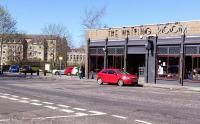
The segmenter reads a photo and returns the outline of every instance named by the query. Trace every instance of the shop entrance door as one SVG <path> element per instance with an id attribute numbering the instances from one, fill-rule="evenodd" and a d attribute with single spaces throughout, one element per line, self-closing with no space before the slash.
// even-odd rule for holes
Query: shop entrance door
<path id="1" fill-rule="evenodd" d="M 145 63 L 145 54 L 128 54 L 127 59 L 127 72 L 128 72 L 132 74 L 138 74 L 136 75 L 140 74 L 143 74 L 143 72 L 138 72 L 140 71 L 144 71 Z"/>

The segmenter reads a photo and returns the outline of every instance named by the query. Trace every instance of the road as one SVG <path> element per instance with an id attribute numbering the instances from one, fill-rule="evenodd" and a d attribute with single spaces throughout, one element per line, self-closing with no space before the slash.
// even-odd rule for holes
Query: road
<path id="1" fill-rule="evenodd" d="M 147 87 L 137 87 L 127 86 L 121 87 L 114 85 L 97 85 L 94 81 L 62 79 L 51 80 L 51 79 L 23 79 L 19 80 L 0 80 L 0 124 L 200 124 L 200 97 L 199 92 L 153 88 Z"/>

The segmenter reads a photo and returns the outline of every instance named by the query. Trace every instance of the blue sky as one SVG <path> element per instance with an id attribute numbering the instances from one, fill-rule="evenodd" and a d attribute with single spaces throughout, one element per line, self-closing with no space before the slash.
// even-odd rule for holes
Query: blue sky
<path id="1" fill-rule="evenodd" d="M 77 47 L 81 45 L 84 39 L 82 35 L 83 33 L 83 27 L 81 24 L 81 20 L 84 15 L 85 8 L 101 8 L 105 6 L 107 7 L 105 16 L 103 17 L 102 22 L 110 27 L 114 27 L 131 26 L 137 25 L 152 24 L 172 22 L 181 21 L 196 20 L 200 20 L 200 0 L 0 0 L 0 4 L 4 6 L 8 9 L 11 14 L 13 18 L 17 20 L 17 24 L 18 30 L 22 31 L 28 34 L 41 34 L 43 26 L 50 24 L 62 24 L 67 27 L 72 34 L 73 39 L 74 43 L 73 44 Z"/>

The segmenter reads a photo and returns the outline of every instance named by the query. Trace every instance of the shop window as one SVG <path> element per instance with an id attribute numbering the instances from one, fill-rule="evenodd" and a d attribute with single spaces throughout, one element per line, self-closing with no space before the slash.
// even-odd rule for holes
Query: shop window
<path id="1" fill-rule="evenodd" d="M 168 54 L 168 48 L 166 47 L 158 47 L 157 52 L 159 54 Z"/>
<path id="2" fill-rule="evenodd" d="M 117 54 L 124 54 L 124 48 L 117 48 L 116 51 Z"/>
<path id="3" fill-rule="evenodd" d="M 90 67 L 90 71 L 96 72 L 97 73 L 98 72 L 103 68 L 104 64 L 104 56 L 90 56 L 90 63 L 89 61 Z"/>
<path id="4" fill-rule="evenodd" d="M 97 54 L 104 54 L 103 48 L 98 48 L 97 50 Z"/>
<path id="5" fill-rule="evenodd" d="M 197 47 L 195 46 L 186 46 L 185 49 L 185 54 L 197 54 Z"/>
<path id="6" fill-rule="evenodd" d="M 90 49 L 89 52 L 91 54 L 96 54 L 96 49 Z"/>
<path id="7" fill-rule="evenodd" d="M 169 54 L 180 54 L 180 47 L 169 47 Z"/>
<path id="8" fill-rule="evenodd" d="M 178 79 L 179 77 L 179 57 L 177 56 L 159 56 L 157 60 L 158 63 L 157 68 L 157 78 L 172 79 Z"/>
<path id="9" fill-rule="evenodd" d="M 108 48 L 108 54 L 115 54 L 115 48 Z"/>
<path id="10" fill-rule="evenodd" d="M 185 76 L 184 74 L 185 79 L 192 80 L 200 80 L 200 57 L 198 56 L 186 56 L 185 59 L 185 67 L 186 65 L 185 70 Z"/>

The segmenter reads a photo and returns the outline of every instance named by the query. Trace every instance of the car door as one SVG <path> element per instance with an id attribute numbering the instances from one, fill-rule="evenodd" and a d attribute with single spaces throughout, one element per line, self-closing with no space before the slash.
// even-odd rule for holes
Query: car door
<path id="1" fill-rule="evenodd" d="M 107 78 L 108 72 L 108 70 L 104 70 L 102 71 L 100 76 L 103 81 L 104 82 L 108 82 Z"/>
<path id="2" fill-rule="evenodd" d="M 108 82 L 112 83 L 116 83 L 115 79 L 116 81 L 116 74 L 114 70 L 108 70 L 108 74 L 107 78 Z"/>

